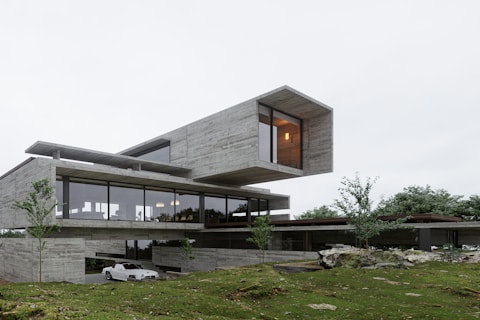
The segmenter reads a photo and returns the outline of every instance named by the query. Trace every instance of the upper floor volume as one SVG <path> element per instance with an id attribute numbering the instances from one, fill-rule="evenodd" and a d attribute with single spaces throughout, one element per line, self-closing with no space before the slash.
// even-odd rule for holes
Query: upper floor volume
<path id="1" fill-rule="evenodd" d="M 245 185 L 329 172 L 333 169 L 333 109 L 287 86 L 284 86 L 185 126 L 120 152 L 119 155 L 170 163 L 172 165 L 190 169 L 187 176 L 195 181 L 231 185 Z"/>
<path id="2" fill-rule="evenodd" d="M 333 109 L 287 86 L 279 88 L 142 143 L 115 154 L 43 142 L 37 142 L 25 151 L 28 153 L 89 162 L 123 168 L 163 173 L 188 178 L 194 181 L 215 184 L 238 186 L 322 173 L 331 172 L 333 165 Z"/>

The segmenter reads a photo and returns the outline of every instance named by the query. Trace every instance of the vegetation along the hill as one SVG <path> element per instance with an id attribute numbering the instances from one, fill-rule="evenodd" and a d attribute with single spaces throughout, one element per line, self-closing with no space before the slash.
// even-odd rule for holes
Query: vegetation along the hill
<path id="1" fill-rule="evenodd" d="M 0 287 L 0 319 L 218 319 L 474 319 L 480 316 L 479 265 L 466 263 L 456 264 L 440 262 L 431 262 L 417 265 L 410 269 L 380 269 L 372 270 L 337 268 L 312 272 L 287 274 L 276 271 L 268 264 L 234 269 L 195 273 L 169 281 L 139 282 L 111 282 L 101 285 L 86 285 L 62 283 L 46 283 L 42 285 L 29 283 L 7 284 Z"/>

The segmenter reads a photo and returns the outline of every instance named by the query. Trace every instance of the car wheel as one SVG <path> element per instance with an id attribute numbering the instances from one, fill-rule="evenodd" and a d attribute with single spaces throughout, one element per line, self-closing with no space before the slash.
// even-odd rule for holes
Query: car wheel
<path id="1" fill-rule="evenodd" d="M 108 280 L 112 280 L 112 276 L 110 272 L 106 271 L 108 272 L 105 272 L 105 278 Z"/>

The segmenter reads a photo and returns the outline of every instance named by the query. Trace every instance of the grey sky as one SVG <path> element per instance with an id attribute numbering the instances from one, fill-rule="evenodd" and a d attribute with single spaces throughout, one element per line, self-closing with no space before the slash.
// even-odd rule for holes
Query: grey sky
<path id="1" fill-rule="evenodd" d="M 480 154 L 478 150 L 480 109 L 480 1 L 126 1 L 4 1 L 0 3 L 0 72 L 1 148 L 0 175 L 28 157 L 23 151 L 36 141 L 40 140 L 111 152 L 116 152 L 286 84 L 334 108 L 334 173 L 263 184 L 274 192 L 291 194 L 292 215 L 333 201 L 342 176 L 353 177 L 358 170 L 361 177 L 379 176 L 374 192 L 377 202 L 382 194 L 388 197 L 411 185 L 428 185 L 462 195 L 480 194 Z"/>

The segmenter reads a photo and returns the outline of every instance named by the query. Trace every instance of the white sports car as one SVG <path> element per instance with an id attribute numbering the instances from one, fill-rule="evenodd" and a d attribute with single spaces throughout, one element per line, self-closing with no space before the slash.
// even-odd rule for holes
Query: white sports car
<path id="1" fill-rule="evenodd" d="M 140 266 L 132 263 L 127 263 L 124 262 L 120 263 L 116 263 L 109 267 L 103 268 L 102 273 L 108 281 L 114 279 L 124 281 L 133 280 L 156 279 L 160 278 L 158 272 L 152 270 L 144 269 Z"/>

